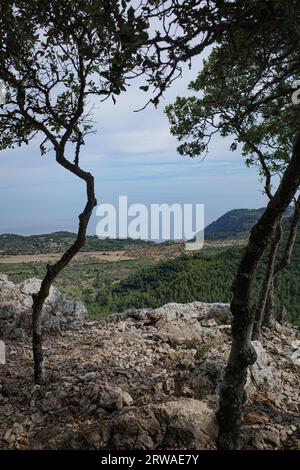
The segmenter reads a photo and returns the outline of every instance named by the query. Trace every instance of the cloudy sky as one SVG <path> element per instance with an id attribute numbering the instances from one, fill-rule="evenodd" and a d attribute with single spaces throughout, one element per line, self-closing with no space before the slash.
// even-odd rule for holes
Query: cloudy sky
<path id="1" fill-rule="evenodd" d="M 232 208 L 257 208 L 266 204 L 255 170 L 246 168 L 239 152 L 229 152 L 227 143 L 221 138 L 216 138 L 211 145 L 210 152 L 204 161 L 179 156 L 176 151 L 177 140 L 170 135 L 168 121 L 164 113 L 164 107 L 178 96 L 187 95 L 187 85 L 195 76 L 201 65 L 200 58 L 193 65 L 192 70 L 184 70 L 183 77 L 175 82 L 166 94 L 158 109 L 149 106 L 143 111 L 137 113 L 133 112 L 145 104 L 146 94 L 139 90 L 138 83 L 132 83 L 128 91 L 121 96 L 115 106 L 111 101 L 96 104 L 94 119 L 97 133 L 90 136 L 82 150 L 81 162 L 83 167 L 92 171 L 95 176 L 98 202 L 117 204 L 119 195 L 127 195 L 129 203 L 203 203 L 205 207 L 205 221 L 206 225 Z M 84 204 L 84 185 L 57 165 L 51 152 L 45 158 L 39 155 L 38 145 L 34 143 L 27 147 L 10 151 L 0 152 L 0 204 L 1 218 L 0 233 L 37 234 L 60 230 L 76 230 L 77 217 Z M 94 234 L 97 221 L 95 214 L 89 228 L 89 233 Z"/>

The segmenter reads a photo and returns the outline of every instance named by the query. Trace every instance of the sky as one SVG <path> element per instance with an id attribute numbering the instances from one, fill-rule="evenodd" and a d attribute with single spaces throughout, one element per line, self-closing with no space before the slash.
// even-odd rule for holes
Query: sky
<path id="1" fill-rule="evenodd" d="M 147 94 L 139 90 L 139 83 L 133 82 L 126 93 L 118 97 L 116 106 L 110 101 L 95 103 L 94 118 L 96 134 L 87 137 L 86 144 L 82 149 L 81 162 L 83 168 L 92 172 L 95 177 L 97 201 L 101 203 L 109 203 L 117 205 L 119 195 L 127 195 L 129 204 L 136 203 L 152 204 L 157 203 L 178 203 L 205 204 L 205 226 L 233 208 L 257 208 L 266 205 L 266 199 L 262 192 L 262 186 L 259 182 L 256 170 L 247 168 L 239 152 L 228 151 L 228 142 L 220 137 L 216 137 L 211 144 L 209 153 L 204 161 L 199 158 L 192 159 L 178 155 L 176 150 L 177 144 L 176 138 L 170 135 L 169 125 L 164 109 L 166 105 L 173 102 L 177 96 L 188 96 L 187 86 L 201 68 L 202 59 L 196 58 L 190 71 L 187 67 L 183 71 L 183 76 L 174 82 L 157 109 L 151 106 L 140 112 L 133 112 L 143 106 L 147 100 Z M 12 150 L 0 152 L 0 233 L 16 233 L 25 235 L 47 233 L 60 230 L 76 231 L 79 214 L 85 203 L 84 184 L 55 163 L 53 152 L 41 157 L 39 153 L 38 142 L 34 142 L 27 146 Z M 89 234 L 95 234 L 95 229 L 98 219 L 94 213 L 89 228 Z"/>

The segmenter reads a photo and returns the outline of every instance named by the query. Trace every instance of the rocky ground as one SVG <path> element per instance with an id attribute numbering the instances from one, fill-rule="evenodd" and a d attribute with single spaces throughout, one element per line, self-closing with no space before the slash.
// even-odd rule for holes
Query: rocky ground
<path id="1" fill-rule="evenodd" d="M 47 380 L 44 386 L 33 385 L 30 328 L 31 295 L 39 286 L 39 280 L 30 280 L 18 285 L 11 284 L 4 275 L 0 275 L 0 336 L 6 344 L 6 365 L 0 365 L 0 449 L 17 449 L 214 449 L 217 432 L 215 417 L 219 388 L 230 345 L 230 313 L 228 305 L 195 302 L 188 304 L 169 304 L 157 309 L 130 310 L 96 322 L 89 322 L 84 304 L 67 300 L 53 288 L 45 309 L 45 359 L 47 371 Z M 300 449 L 299 387 L 300 383 L 300 334 L 294 327 L 277 324 L 273 331 L 264 331 L 262 342 L 254 342 L 259 361 L 250 369 L 247 385 L 247 400 L 242 436 L 242 449 Z"/>

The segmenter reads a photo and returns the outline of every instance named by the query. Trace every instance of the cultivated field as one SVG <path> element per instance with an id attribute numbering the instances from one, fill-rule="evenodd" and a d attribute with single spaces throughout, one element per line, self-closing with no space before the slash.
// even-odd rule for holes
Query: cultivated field
<path id="1" fill-rule="evenodd" d="M 82 262 L 86 263 L 87 261 L 108 262 L 131 260 L 133 258 L 127 255 L 125 251 L 109 251 L 105 252 L 94 251 L 90 252 L 79 252 L 73 260 L 77 262 Z M 4 255 L 0 256 L 0 264 L 11 264 L 49 262 L 55 262 L 61 257 L 63 253 L 48 253 L 46 254 L 24 255 Z"/>

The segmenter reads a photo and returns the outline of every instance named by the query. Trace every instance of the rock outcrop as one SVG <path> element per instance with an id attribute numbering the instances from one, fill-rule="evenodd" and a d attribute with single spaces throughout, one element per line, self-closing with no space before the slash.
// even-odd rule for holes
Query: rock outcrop
<path id="1" fill-rule="evenodd" d="M 52 290 L 44 312 L 45 337 L 44 344 L 47 373 L 47 380 L 44 386 L 32 385 L 32 359 L 30 339 L 27 334 L 31 295 L 39 286 L 39 280 L 30 280 L 16 286 L 2 276 L 0 280 L 0 329 L 6 345 L 6 365 L 0 365 L 0 448 L 19 449 L 214 449 L 217 432 L 216 413 L 218 402 L 218 394 L 230 348 L 231 333 L 230 328 L 231 315 L 228 305 L 196 302 L 188 304 L 169 304 L 157 309 L 132 309 L 92 322 L 87 320 L 86 310 L 81 303 L 66 300 L 56 289 Z M 264 330 L 261 342 L 254 342 L 259 361 L 249 371 L 246 389 L 247 399 L 242 436 L 242 448 L 250 449 L 300 448 L 300 425 L 298 396 L 300 383 L 300 334 L 293 326 L 276 324 L 274 331 Z M 14 333 L 19 327 L 24 331 L 20 336 Z"/>
<path id="2" fill-rule="evenodd" d="M 37 293 L 42 282 L 38 279 L 34 278 L 24 281 L 19 284 L 15 284 L 9 281 L 6 275 L 0 274 L 0 337 L 7 338 L 18 338 L 22 337 L 31 331 L 31 318 L 32 294 Z M 83 302 L 68 300 L 61 294 L 57 288 L 51 287 L 49 295 L 45 303 L 43 327 L 45 332 L 50 333 L 55 333 L 70 327 L 70 324 L 79 321 L 88 320 L 87 310 Z"/>

